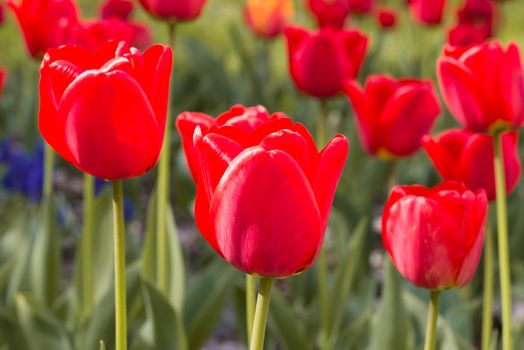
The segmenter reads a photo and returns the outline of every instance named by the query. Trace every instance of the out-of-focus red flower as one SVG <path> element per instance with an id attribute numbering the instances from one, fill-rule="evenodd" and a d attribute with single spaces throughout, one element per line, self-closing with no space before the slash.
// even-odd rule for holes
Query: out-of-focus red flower
<path id="1" fill-rule="evenodd" d="M 150 169 L 156 164 L 163 141 L 165 126 L 172 57 L 171 48 L 160 45 L 153 46 L 143 53 L 133 48 L 129 48 L 126 42 L 107 42 L 93 53 L 78 46 L 64 46 L 47 52 L 41 65 L 39 127 L 43 137 L 51 147 L 66 160 L 83 171 L 99 178 L 112 180 L 139 176 Z"/>
<path id="2" fill-rule="evenodd" d="M 376 75 L 368 78 L 364 90 L 360 87 L 356 81 L 348 81 L 345 85 L 345 91 L 355 111 L 360 140 L 365 150 L 369 153 L 383 159 L 391 159 L 397 157 L 411 155 L 420 148 L 422 136 L 428 133 L 440 113 L 440 107 L 432 85 L 431 81 L 403 80 L 396 80 L 386 75 Z"/>
<path id="3" fill-rule="evenodd" d="M 207 0 L 140 0 L 140 2 L 146 11 L 156 17 L 158 17 L 164 20 L 187 21 L 192 20 L 199 16 Z"/>
<path id="4" fill-rule="evenodd" d="M 81 46 L 91 51 L 93 51 L 109 40 L 124 41 L 131 46 L 143 49 L 150 45 L 151 41 L 151 36 L 148 28 L 144 25 L 125 21 L 115 17 L 105 20 L 86 20 L 73 27 L 69 35 L 68 43 Z"/>
<path id="5" fill-rule="evenodd" d="M 2 67 L 0 67 L 0 98 L 3 94 L 3 90 L 4 92 L 5 85 L 7 78 L 7 70 Z"/>
<path id="6" fill-rule="evenodd" d="M 118 18 L 124 21 L 128 20 L 133 10 L 133 4 L 131 0 L 106 0 L 104 4 L 100 7 L 100 17 L 103 19 Z"/>
<path id="7" fill-rule="evenodd" d="M 445 101 L 452 115 L 464 126 L 478 132 L 484 132 L 505 129 L 518 128 L 524 120 L 524 79 L 519 49 L 514 43 L 510 43 L 505 51 L 497 41 L 473 46 L 465 50 L 445 50 L 444 55 L 438 60 L 438 80 Z"/>
<path id="8" fill-rule="evenodd" d="M 320 28 L 321 27 L 334 27 L 339 29 L 343 28 L 346 20 L 350 12 L 350 0 L 308 0 L 307 3 L 310 10 L 315 17 Z"/>
<path id="9" fill-rule="evenodd" d="M 494 160 L 493 139 L 491 135 L 477 133 L 467 130 L 452 129 L 444 132 L 434 139 L 427 135 L 423 138 L 422 144 L 440 174 L 444 180 L 453 180 L 464 182 L 469 189 L 473 190 L 484 189 L 489 200 L 496 199 L 494 168 Z M 521 173 L 521 165 L 518 153 L 517 143 L 518 136 L 517 132 L 507 132 L 502 136 L 503 155 L 505 168 L 506 192 L 511 193 L 517 186 Z"/>
<path id="10" fill-rule="evenodd" d="M 374 4 L 374 0 L 348 0 L 350 8 L 350 13 L 359 15 L 368 14 L 372 12 Z"/>
<path id="11" fill-rule="evenodd" d="M 245 6 L 244 11 L 245 18 L 249 28 L 257 35 L 268 38 L 272 38 L 281 34 L 293 16 L 293 2 L 290 0 L 248 0 Z"/>
<path id="12" fill-rule="evenodd" d="M 77 9 L 73 0 L 24 0 L 19 4 L 14 0 L 8 0 L 7 4 L 15 14 L 24 35 L 26 45 L 29 52 L 34 58 L 41 58 L 46 51 L 50 48 L 57 47 L 65 43 L 69 30 L 78 23 Z"/>
<path id="13" fill-rule="evenodd" d="M 339 30 L 332 28 L 319 29 L 319 31 L 311 32 L 299 27 L 288 27 L 285 31 L 288 47 L 290 73 L 298 89 L 312 96 L 324 98 L 334 96 L 342 91 L 344 81 L 355 78 L 358 74 L 366 53 L 368 38 L 357 30 Z"/>
<path id="14" fill-rule="evenodd" d="M 382 222 L 382 237 L 385 248 L 399 272 L 408 280 L 418 287 L 437 290 L 464 286 L 471 280 L 477 269 L 483 245 L 487 212 L 487 199 L 484 190 L 474 192 L 467 190 L 463 183 L 446 182 L 431 189 L 419 185 L 409 186 L 395 186 L 385 207 Z"/>
<path id="15" fill-rule="evenodd" d="M 262 106 L 248 108 L 236 106 L 214 120 L 208 116 L 186 112 L 177 117 L 177 123 L 189 163 L 194 165 L 198 183 L 195 207 L 195 214 L 197 225 L 209 244 L 232 265 L 245 273 L 268 277 L 285 277 L 304 271 L 312 265 L 321 248 L 334 195 L 348 152 L 348 140 L 343 136 L 337 134 L 319 154 L 312 137 L 304 127 L 280 113 L 270 116 Z M 190 147 L 185 147 L 193 141 Z"/>
<path id="16" fill-rule="evenodd" d="M 471 45 L 483 43 L 487 39 L 486 32 L 482 29 L 480 29 L 476 26 L 467 23 L 465 24 L 459 24 L 449 30 L 448 35 L 448 43 L 453 46 L 466 47 Z"/>
<path id="17" fill-rule="evenodd" d="M 458 24 L 449 31 L 448 36 L 448 43 L 455 46 L 465 46 L 482 43 L 493 35 L 495 5 L 489 0 L 467 0 L 463 7 L 457 12 Z"/>
<path id="18" fill-rule="evenodd" d="M 2 3 L 0 3 L 0 25 L 2 25 L 4 23 L 5 19 L 4 11 L 4 7 Z"/>
<path id="19" fill-rule="evenodd" d="M 411 16 L 419 22 L 423 24 L 430 25 L 438 25 L 442 22 L 442 17 L 445 4 L 445 0 L 408 0 Z"/>
<path id="20" fill-rule="evenodd" d="M 377 21 L 382 28 L 385 29 L 395 28 L 397 21 L 397 15 L 395 11 L 394 10 L 382 8 L 383 9 L 378 9 L 376 12 L 376 17 Z"/>

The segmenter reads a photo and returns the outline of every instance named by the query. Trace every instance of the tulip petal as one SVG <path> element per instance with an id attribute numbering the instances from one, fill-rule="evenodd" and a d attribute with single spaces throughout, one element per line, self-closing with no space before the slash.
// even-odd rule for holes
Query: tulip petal
<path id="1" fill-rule="evenodd" d="M 370 101 L 356 81 L 347 81 L 344 86 L 344 90 L 350 101 L 355 112 L 355 116 L 357 123 L 359 137 L 364 149 L 373 155 L 378 149 L 376 142 L 378 139 L 375 134 L 377 129 L 376 124 L 377 120 L 371 110 L 371 105 Z"/>
<path id="2" fill-rule="evenodd" d="M 321 152 L 316 174 L 313 180 L 312 185 L 320 212 L 323 233 L 326 229 L 332 204 L 334 197 L 336 188 L 344 167 L 347 157 L 349 146 L 348 140 L 342 135 L 336 135 L 326 146 Z"/>
<path id="3" fill-rule="evenodd" d="M 210 222 L 213 223 L 218 245 L 226 260 L 239 269 L 247 273 L 255 273 L 264 277 L 286 277 L 306 269 L 313 261 L 322 243 L 323 236 L 318 208 L 311 188 L 299 165 L 286 153 L 278 150 L 266 151 L 259 147 L 253 147 L 246 150 L 233 161 L 220 182 L 212 199 L 210 209 Z"/>
<path id="4" fill-rule="evenodd" d="M 477 131 L 485 131 L 483 106 L 481 105 L 482 97 L 478 90 L 483 84 L 476 79 L 468 68 L 461 63 L 446 57 L 439 59 L 438 68 L 438 78 L 442 93 L 448 107 L 451 113 L 462 125 Z"/>
<path id="5" fill-rule="evenodd" d="M 518 48 L 514 43 L 510 43 L 506 54 L 502 58 L 502 62 L 497 65 L 499 70 L 498 81 L 496 85 L 498 93 L 505 106 L 508 111 L 507 116 L 507 120 L 513 123 L 513 127 L 518 128 L 524 121 L 524 79 L 520 54 Z M 499 108 L 503 106 L 496 106 Z"/>
<path id="6" fill-rule="evenodd" d="M 86 71 L 81 75 L 66 89 L 58 109 L 58 129 L 64 132 L 62 136 L 71 154 L 73 164 L 89 174 L 105 179 L 113 180 L 138 176 L 150 169 L 156 164 L 162 143 L 164 131 L 158 124 L 151 106 L 145 94 L 136 81 L 124 72 L 118 71 L 107 73 L 95 71 Z"/>

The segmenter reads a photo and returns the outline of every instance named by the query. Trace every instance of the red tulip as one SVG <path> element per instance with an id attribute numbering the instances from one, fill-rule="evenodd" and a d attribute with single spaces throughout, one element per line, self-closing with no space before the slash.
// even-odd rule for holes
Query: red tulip
<path id="1" fill-rule="evenodd" d="M 420 140 L 432 127 L 440 112 L 440 108 L 431 81 L 403 80 L 396 80 L 384 75 L 376 75 L 368 78 L 364 90 L 360 87 L 356 81 L 348 81 L 345 86 L 345 91 L 354 108 L 361 142 L 367 152 L 380 158 L 389 159 L 395 157 L 411 155 L 420 148 Z"/>
<path id="2" fill-rule="evenodd" d="M 128 45 L 142 49 L 150 45 L 151 41 L 151 35 L 147 27 L 143 25 L 131 22 L 124 21 L 115 17 L 104 20 L 86 20 L 73 27 L 69 36 L 68 44 L 74 44 L 85 48 L 90 51 L 95 50 L 109 40 L 121 41 L 125 41 Z"/>
<path id="3" fill-rule="evenodd" d="M 445 4 L 445 0 L 408 0 L 409 5 L 411 14 L 413 18 L 423 24 L 430 25 L 437 25 L 441 23 L 442 19 L 443 12 Z"/>
<path id="4" fill-rule="evenodd" d="M 47 51 L 41 66 L 39 128 L 45 140 L 65 159 L 83 171 L 99 178 L 112 180 L 139 176 L 153 167 L 156 163 L 163 142 L 172 59 L 171 48 L 159 45 L 153 46 L 143 53 L 134 48 L 130 48 L 123 42 L 108 42 L 93 53 L 77 46 L 65 46 Z"/>
<path id="5" fill-rule="evenodd" d="M 344 24 L 350 12 L 350 0 L 307 0 L 308 7 L 315 17 L 318 23 L 319 27 L 334 27 L 340 29 L 344 27 Z"/>
<path id="6" fill-rule="evenodd" d="M 129 0 L 106 0 L 104 4 L 100 7 L 100 14 L 102 19 L 118 18 L 122 20 L 127 21 L 129 18 L 133 10 L 133 3 Z"/>
<path id="7" fill-rule="evenodd" d="M 388 29 L 393 28 L 396 26 L 397 20 L 397 15 L 395 11 L 394 10 L 386 9 L 379 9 L 376 13 L 376 17 L 379 24 L 383 29 Z"/>
<path id="8" fill-rule="evenodd" d="M 293 4 L 292 0 L 248 0 L 245 6 L 244 11 L 245 19 L 250 29 L 256 34 L 262 37 L 271 38 L 281 34 L 293 15 Z"/>
<path id="9" fill-rule="evenodd" d="M 385 207 L 382 222 L 382 236 L 384 245 L 394 264 L 403 276 L 418 287 L 436 290 L 463 286 L 471 280 L 478 266 L 483 244 L 487 209 L 487 199 L 484 191 L 470 192 L 462 183 L 446 182 L 431 189 L 419 185 L 409 186 L 395 186 Z"/>
<path id="10" fill-rule="evenodd" d="M 0 3 L 0 24 L 1 26 L 4 22 L 5 21 L 4 8 L 2 3 Z"/>
<path id="11" fill-rule="evenodd" d="M 482 43 L 490 37 L 486 35 L 486 31 L 476 26 L 468 24 L 458 24 L 458 25 L 450 29 L 448 33 L 448 43 L 453 46 L 465 47 L 468 46 Z"/>
<path id="12" fill-rule="evenodd" d="M 488 0 L 467 0 L 464 6 L 457 12 L 458 24 L 449 31 L 448 36 L 448 40 L 449 44 L 457 46 L 466 46 L 474 44 L 479 44 L 483 42 L 493 35 L 493 29 L 494 5 Z"/>
<path id="13" fill-rule="evenodd" d="M 77 10 L 75 4 L 72 0 L 22 0 L 21 4 L 17 5 L 14 0 L 8 0 L 8 6 L 14 11 L 24 35 L 27 48 L 30 54 L 34 57 L 42 57 L 45 52 L 50 48 L 57 47 L 65 43 L 68 33 L 69 28 L 78 22 Z"/>
<path id="14" fill-rule="evenodd" d="M 444 56 L 439 59 L 438 66 L 438 78 L 444 99 L 451 113 L 462 125 L 475 131 L 482 132 L 504 129 L 517 128 L 522 124 L 524 117 L 524 80 L 519 50 L 514 43 L 509 44 L 507 50 L 503 50 L 498 42 L 493 42 L 474 46 L 466 50 L 452 51 L 445 51 Z"/>
<path id="15" fill-rule="evenodd" d="M 285 32 L 288 45 L 290 73 L 298 89 L 310 95 L 323 98 L 334 96 L 342 91 L 344 80 L 356 78 L 364 59 L 368 41 L 367 37 L 356 30 L 338 30 L 331 28 L 327 28 L 314 32 L 310 32 L 298 27 L 288 27 Z"/>
<path id="16" fill-rule="evenodd" d="M 207 0 L 140 0 L 140 2 L 146 11 L 147 11 L 154 16 L 165 20 L 186 21 L 192 20 L 199 16 Z"/>
<path id="17" fill-rule="evenodd" d="M 0 98 L 2 95 L 5 87 L 5 83 L 7 79 L 7 70 L 6 70 L 2 67 L 0 67 Z"/>
<path id="18" fill-rule="evenodd" d="M 466 130 L 452 129 L 441 134 L 434 140 L 427 134 L 423 139 L 422 144 L 443 179 L 464 182 L 469 189 L 473 190 L 484 189 L 490 201 L 496 198 L 494 170 L 494 153 L 492 136 L 485 134 L 481 134 Z M 517 132 L 509 132 L 504 134 L 502 138 L 506 185 L 506 192 L 511 193 L 516 187 L 519 181 L 521 173 L 521 163 L 518 155 L 517 140 L 518 136 Z"/>
<path id="19" fill-rule="evenodd" d="M 309 132 L 299 123 L 294 124 L 289 118 L 280 113 L 270 116 L 263 107 L 247 108 L 238 106 L 214 120 L 199 114 L 185 113 L 176 118 L 185 146 L 188 139 L 194 140 L 193 147 L 186 154 L 190 164 L 196 164 L 198 179 L 195 212 L 197 225 L 205 238 L 218 253 L 239 270 L 264 277 L 286 277 L 306 270 L 314 261 L 321 247 L 336 187 L 345 162 L 348 150 L 348 140 L 339 134 L 319 153 Z M 188 134 L 190 124 L 198 124 L 193 135 Z"/>
<path id="20" fill-rule="evenodd" d="M 348 0 L 349 2 L 350 8 L 350 12 L 353 14 L 366 14 L 370 13 L 373 9 L 374 1 L 372 0 Z"/>

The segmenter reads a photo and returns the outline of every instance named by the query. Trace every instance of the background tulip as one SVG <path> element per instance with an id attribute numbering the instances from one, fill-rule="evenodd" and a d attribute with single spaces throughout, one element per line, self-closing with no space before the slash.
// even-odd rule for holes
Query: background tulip
<path id="1" fill-rule="evenodd" d="M 434 290 L 463 286 L 471 280 L 477 268 L 482 249 L 487 211 L 487 199 L 484 191 L 480 190 L 474 193 L 466 189 L 462 183 L 446 182 L 431 189 L 419 185 L 409 186 L 397 186 L 393 188 L 385 208 L 382 220 L 382 236 L 385 247 L 393 262 L 401 274 L 416 286 Z"/>
<path id="2" fill-rule="evenodd" d="M 64 46 L 58 49 L 50 50 L 45 56 L 41 67 L 39 128 L 45 140 L 65 159 L 83 171 L 100 178 L 112 180 L 138 176 L 151 169 L 156 163 L 161 147 L 164 135 L 169 84 L 172 61 L 170 48 L 158 45 L 152 47 L 142 54 L 137 50 L 129 47 L 123 42 L 110 42 L 91 53 L 77 46 Z"/>
<path id="3" fill-rule="evenodd" d="M 328 27 L 343 28 L 346 20 L 350 12 L 350 0 L 308 0 L 307 3 L 309 9 L 315 17 L 320 28 L 321 27 Z"/>
<path id="4" fill-rule="evenodd" d="M 293 4 L 292 0 L 248 0 L 244 8 L 245 19 L 250 29 L 256 34 L 263 37 L 271 38 L 281 34 L 293 15 Z"/>
<path id="5" fill-rule="evenodd" d="M 522 124 L 524 116 L 524 79 L 519 49 L 515 44 L 511 43 L 505 51 L 497 41 L 478 45 L 462 51 L 445 51 L 444 56 L 439 59 L 438 66 L 438 74 L 439 84 L 445 101 L 452 115 L 464 126 L 478 132 L 492 131 L 498 129 L 518 128 Z"/>
<path id="6" fill-rule="evenodd" d="M 339 30 L 328 28 L 313 32 L 297 27 L 288 27 L 285 32 L 288 48 L 290 73 L 298 89 L 312 96 L 324 98 L 333 96 L 342 91 L 344 80 L 356 78 L 364 59 L 368 41 L 367 37 L 355 30 Z"/>
<path id="7" fill-rule="evenodd" d="M 103 19 L 118 18 L 125 21 L 128 20 L 133 10 L 133 4 L 131 0 L 106 0 L 104 4 L 100 7 L 100 17 Z"/>
<path id="8" fill-rule="evenodd" d="M 7 78 L 7 72 L 4 68 L 0 67 L 0 97 L 2 96 L 5 85 Z"/>
<path id="9" fill-rule="evenodd" d="M 453 129 L 445 132 L 433 139 L 428 135 L 423 138 L 423 146 L 438 171 L 444 180 L 453 180 L 464 182 L 469 189 L 473 190 L 484 189 L 489 200 L 495 199 L 495 182 L 493 156 L 494 158 L 493 140 L 491 135 L 475 133 L 468 130 Z M 521 164 L 518 154 L 517 144 L 518 134 L 514 132 L 509 132 L 504 134 L 502 139 L 503 145 L 506 185 L 507 194 L 512 192 L 516 187 L 520 178 L 521 170 Z"/>
<path id="10" fill-rule="evenodd" d="M 33 57 L 42 57 L 46 50 L 64 44 L 70 26 L 75 25 L 78 21 L 77 9 L 75 3 L 70 0 L 23 0 L 19 5 L 13 0 L 8 0 L 8 5 L 14 12 L 24 35 L 26 45 L 29 52 Z"/>
<path id="11" fill-rule="evenodd" d="M 440 112 L 439 104 L 430 81 L 404 80 L 396 80 L 383 74 L 369 77 L 363 90 L 356 81 L 348 81 L 345 86 L 345 91 L 354 108 L 360 139 L 365 150 L 371 154 L 386 159 L 394 157 L 411 155 L 420 148 L 420 140 L 432 127 Z"/>
<path id="12" fill-rule="evenodd" d="M 443 12 L 445 4 L 445 0 L 408 0 L 409 5 L 411 14 L 413 18 L 423 24 L 430 25 L 437 25 L 441 23 L 442 19 Z"/>
<path id="13" fill-rule="evenodd" d="M 397 15 L 395 11 L 390 9 L 383 9 L 385 8 L 377 10 L 376 15 L 377 20 L 380 26 L 384 29 L 388 29 L 393 28 L 396 26 L 397 20 Z"/>
<path id="14" fill-rule="evenodd" d="M 207 0 L 140 0 L 140 2 L 146 11 L 157 17 L 167 20 L 184 21 L 189 21 L 194 19 L 199 16 Z"/>
<path id="15" fill-rule="evenodd" d="M 256 274 L 262 277 L 286 277 L 305 270 L 311 266 L 321 248 L 335 190 L 347 156 L 348 142 L 344 136 L 338 135 L 319 153 L 309 132 L 299 123 L 295 124 L 288 118 L 278 113 L 271 116 L 260 106 L 254 109 L 237 106 L 229 112 L 218 117 L 214 126 L 195 129 L 193 140 L 199 162 L 195 214 L 198 227 L 210 245 L 235 267 L 249 274 Z M 187 112 L 178 118 L 190 119 Z M 197 115 L 192 120 L 200 120 L 202 116 Z M 191 162 L 194 155 L 186 153 Z"/>
<path id="16" fill-rule="evenodd" d="M 374 0 L 348 0 L 350 7 L 350 12 L 354 14 L 359 14 L 361 15 L 370 13 L 373 9 L 374 4 Z"/>

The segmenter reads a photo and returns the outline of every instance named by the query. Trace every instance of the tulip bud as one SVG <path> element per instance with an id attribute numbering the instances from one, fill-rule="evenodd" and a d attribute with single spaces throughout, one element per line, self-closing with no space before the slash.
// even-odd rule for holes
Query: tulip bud
<path id="1" fill-rule="evenodd" d="M 249 28 L 257 35 L 268 38 L 272 38 L 282 33 L 285 28 L 293 16 L 293 4 L 291 0 L 248 0 L 245 6 L 244 11 L 245 18 Z"/>

